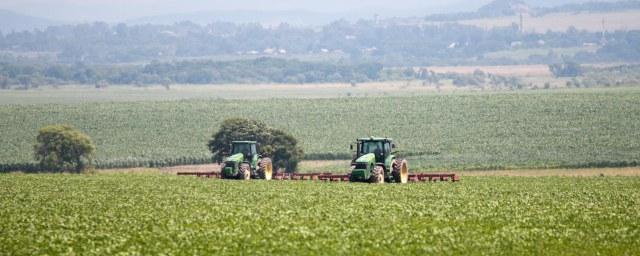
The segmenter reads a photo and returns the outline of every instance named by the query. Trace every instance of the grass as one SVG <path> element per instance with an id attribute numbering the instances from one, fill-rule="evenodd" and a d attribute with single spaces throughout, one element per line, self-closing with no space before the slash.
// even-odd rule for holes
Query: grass
<path id="1" fill-rule="evenodd" d="M 120 103 L 14 105 L 0 106 L 0 163 L 28 162 L 32 160 L 31 150 L 38 128 L 51 123 L 69 123 L 89 134 L 97 144 L 97 160 L 106 168 L 127 165 L 145 165 L 150 161 L 161 163 L 199 163 L 210 158 L 205 144 L 224 118 L 239 116 L 263 120 L 269 124 L 292 133 L 309 155 L 330 157 L 349 156 L 349 145 L 355 138 L 370 135 L 394 137 L 401 154 L 413 155 L 409 158 L 414 169 L 485 169 L 624 166 L 635 165 L 640 158 L 640 95 L 640 89 L 596 89 L 501 93 L 446 94 L 412 97 L 351 98 L 324 99 L 208 100 Z"/>
<path id="2" fill-rule="evenodd" d="M 406 255 L 410 254 L 487 255 L 539 254 L 546 255 L 632 255 L 640 253 L 640 201 L 640 178 L 607 177 L 603 178 L 549 177 L 541 178 L 469 177 L 458 183 L 425 183 L 401 185 L 379 185 L 346 183 L 238 181 L 225 181 L 157 174 L 31 175 L 4 175 L 0 179 L 0 254 L 15 255 L 49 255 L 70 254 L 93 255 L 117 254 L 166 255 L 237 255 L 241 254 L 298 255 Z"/>
<path id="3" fill-rule="evenodd" d="M 105 102 L 173 101 L 195 99 L 213 100 L 230 99 L 246 99 L 297 98 L 326 98 L 349 97 L 382 96 L 406 96 L 433 93 L 435 88 L 426 87 L 415 81 L 408 87 L 406 81 L 388 81 L 384 82 L 377 82 L 361 83 L 354 87 L 347 83 L 305 84 L 249 84 L 201 85 L 174 85 L 168 90 L 161 86 L 134 87 L 126 85 L 120 86 L 116 85 L 101 89 L 96 89 L 91 86 L 75 85 L 63 86 L 56 88 L 45 86 L 37 89 L 23 90 L 0 90 L 0 105 L 22 105 L 52 103 L 59 104 Z M 454 90 L 454 88 L 442 88 L 448 91 Z"/>

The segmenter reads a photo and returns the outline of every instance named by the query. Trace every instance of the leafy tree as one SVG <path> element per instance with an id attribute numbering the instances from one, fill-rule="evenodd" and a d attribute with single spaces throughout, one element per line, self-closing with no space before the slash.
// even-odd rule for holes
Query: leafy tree
<path id="1" fill-rule="evenodd" d="M 34 154 L 36 159 L 40 164 L 43 169 L 57 171 L 71 171 L 80 172 L 91 166 L 91 160 L 95 151 L 95 147 L 91 139 L 87 135 L 68 125 L 52 125 L 43 127 L 39 130 L 36 142 L 34 146 Z"/>
<path id="2" fill-rule="evenodd" d="M 557 77 L 574 77 L 578 76 L 582 73 L 582 69 L 580 65 L 577 63 L 568 61 L 561 64 L 554 64 L 549 66 L 550 71 Z"/>
<path id="3" fill-rule="evenodd" d="M 260 144 L 259 153 L 263 155 L 271 157 L 275 166 L 283 168 L 290 172 L 294 172 L 297 168 L 297 164 L 303 158 L 303 152 L 301 148 L 297 146 L 297 140 L 289 134 L 283 131 L 268 126 L 264 123 L 260 121 L 240 118 L 233 118 L 224 120 L 219 129 L 208 142 L 208 148 L 213 154 L 213 159 L 218 162 L 222 162 L 224 156 L 229 155 L 231 150 L 230 146 L 232 141 L 245 140 L 255 140 Z"/>
<path id="4" fill-rule="evenodd" d="M 9 79 L 6 77 L 2 75 L 0 75 L 0 89 L 9 89 Z"/>
<path id="5" fill-rule="evenodd" d="M 264 149 L 267 154 L 271 155 L 276 166 L 285 169 L 290 172 L 297 170 L 297 166 L 304 154 L 301 148 L 297 146 L 297 140 L 291 135 L 281 130 L 275 129 L 270 129 L 270 136 L 268 136 Z"/>

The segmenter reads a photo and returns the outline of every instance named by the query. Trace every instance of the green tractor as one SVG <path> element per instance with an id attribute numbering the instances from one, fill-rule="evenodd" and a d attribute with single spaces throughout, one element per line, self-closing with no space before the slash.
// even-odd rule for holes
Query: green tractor
<path id="1" fill-rule="evenodd" d="M 409 177 L 407 161 L 396 157 L 392 150 L 396 148 L 391 138 L 370 137 L 357 139 L 357 144 L 354 158 L 351 164 L 351 172 L 349 178 L 351 182 L 361 182 L 382 183 L 386 182 L 407 183 Z M 351 150 L 354 150 L 352 143 Z"/>
<path id="2" fill-rule="evenodd" d="M 273 171 L 272 161 L 270 158 L 264 157 L 258 154 L 258 143 L 255 141 L 233 141 L 231 144 L 231 155 L 225 159 L 221 167 L 221 177 L 224 179 L 241 179 L 245 180 L 254 179 L 261 179 L 270 180 L 272 179 Z"/>

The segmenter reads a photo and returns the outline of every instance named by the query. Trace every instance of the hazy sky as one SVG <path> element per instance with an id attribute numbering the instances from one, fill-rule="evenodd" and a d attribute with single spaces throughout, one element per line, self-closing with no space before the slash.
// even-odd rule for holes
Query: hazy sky
<path id="1" fill-rule="evenodd" d="M 304 10 L 329 13 L 360 12 L 367 12 L 378 13 L 384 16 L 401 14 L 418 15 L 456 10 L 465 11 L 474 10 L 491 0 L 470 1 L 458 0 L 441 1 L 433 0 L 369 0 L 365 1 L 359 0 L 276 0 L 150 0 L 0 0 L 0 9 L 6 9 L 30 15 L 65 21 L 87 21 L 100 20 L 114 22 L 146 16 L 201 11 L 224 10 Z"/>

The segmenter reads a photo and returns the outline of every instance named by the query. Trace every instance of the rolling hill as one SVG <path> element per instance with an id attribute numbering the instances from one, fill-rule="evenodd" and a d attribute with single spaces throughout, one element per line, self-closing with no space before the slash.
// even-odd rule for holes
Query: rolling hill
<path id="1" fill-rule="evenodd" d="M 4 33 L 14 31 L 18 32 L 21 31 L 37 29 L 43 29 L 49 26 L 62 24 L 59 22 L 42 18 L 25 15 L 15 12 L 8 10 L 0 9 L 0 31 Z"/>

